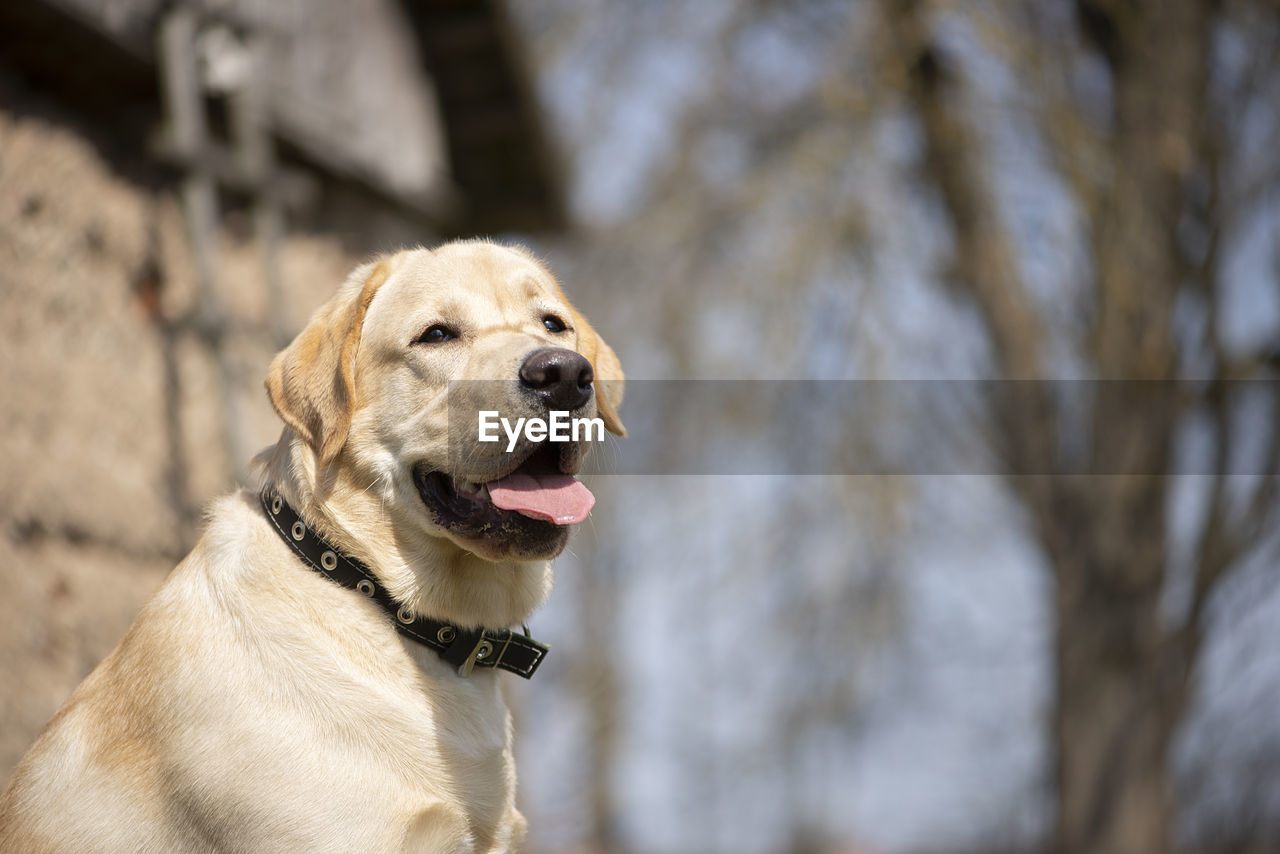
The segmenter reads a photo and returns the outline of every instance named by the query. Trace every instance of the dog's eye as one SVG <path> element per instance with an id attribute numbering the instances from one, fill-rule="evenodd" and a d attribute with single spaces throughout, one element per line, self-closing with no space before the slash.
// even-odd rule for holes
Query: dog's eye
<path id="1" fill-rule="evenodd" d="M 460 336 L 454 329 L 442 324 L 434 324 L 422 333 L 414 342 L 416 344 L 437 344 L 456 339 Z"/>
<path id="2" fill-rule="evenodd" d="M 563 320 L 559 317 L 553 314 L 547 314 L 542 319 L 543 324 L 550 332 L 557 333 L 565 331 L 567 327 Z"/>

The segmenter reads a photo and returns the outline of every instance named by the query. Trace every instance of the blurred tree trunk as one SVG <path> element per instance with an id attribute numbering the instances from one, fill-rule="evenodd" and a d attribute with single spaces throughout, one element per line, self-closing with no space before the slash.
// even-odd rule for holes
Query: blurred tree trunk
<path id="1" fill-rule="evenodd" d="M 1169 852 L 1172 821 L 1170 747 L 1187 705 L 1189 671 L 1198 650 L 1198 635 L 1166 632 L 1159 610 L 1167 562 L 1166 493 L 1178 413 L 1100 401 L 1094 405 L 1095 471 L 1141 473 L 1077 480 L 1069 498 L 1051 495 L 1036 502 L 1037 525 L 1056 574 L 1056 706 L 1053 719 L 1057 796 L 1056 849 L 1061 852 Z M 1203 121 L 1210 33 L 1206 4 L 1200 0 L 1150 0 L 1140 3 L 1081 0 L 1077 17 L 1107 60 L 1112 75 L 1114 128 L 1108 148 L 1110 176 L 1093 216 L 1089 242 L 1095 268 L 1096 318 L 1090 347 L 1094 377 L 1169 381 L 1179 369 L 1171 315 L 1183 277 L 1176 231 L 1184 209 L 1184 185 L 1197 160 L 1198 122 Z M 1111 443 L 1110 436 L 1142 440 L 1137 444 Z"/>
<path id="2" fill-rule="evenodd" d="M 1012 472 L 1011 487 L 1023 503 L 1052 569 L 1055 583 L 1055 706 L 1051 719 L 1056 810 L 1052 844 L 1059 854 L 1164 854 L 1172 848 L 1171 742 L 1188 706 L 1190 672 L 1201 646 L 1203 605 L 1215 583 L 1260 533 L 1255 522 L 1270 510 L 1270 494 L 1257 494 L 1243 521 L 1233 525 L 1221 487 L 1227 433 L 1225 379 L 1234 372 L 1210 328 L 1213 377 L 1208 405 L 1216 424 L 1218 474 L 1197 555 L 1189 615 L 1183 626 L 1171 625 L 1160 609 L 1169 563 L 1166 511 L 1176 432 L 1189 404 L 1164 390 L 1147 406 L 1134 401 L 1131 382 L 1110 393 L 1098 384 L 1067 413 L 1047 382 L 1019 386 L 1014 402 L 1007 383 L 992 402 L 998 440 Z M 1214 4 L 1192 0 L 1077 0 L 1074 15 L 1082 43 L 1104 58 L 1111 80 L 1109 128 L 1089 130 L 1071 97 L 1035 92 L 1050 150 L 1079 207 L 1089 259 L 1087 331 L 1076 346 L 1088 375 L 1099 380 L 1173 380 L 1178 375 L 1180 347 L 1171 316 L 1180 292 L 1191 287 L 1208 303 L 1211 328 L 1215 315 L 1217 246 L 1222 231 L 1218 126 L 1206 106 Z M 1001 379 L 1047 379 L 1045 326 L 1016 264 L 1015 241 L 1000 213 L 981 134 L 966 121 L 958 64 L 937 42 L 930 4 L 885 0 L 880 7 L 899 84 L 924 133 L 924 176 L 933 184 L 954 238 L 952 279 L 977 305 Z M 1087 470 L 1107 476 L 1053 474 L 1066 424 L 1083 425 Z M 1208 235 L 1208 251 L 1190 254 L 1178 238 L 1190 218 Z M 1050 51 L 1032 27 L 1027 57 Z M 1192 205 L 1189 186 L 1208 187 L 1209 204 Z"/>

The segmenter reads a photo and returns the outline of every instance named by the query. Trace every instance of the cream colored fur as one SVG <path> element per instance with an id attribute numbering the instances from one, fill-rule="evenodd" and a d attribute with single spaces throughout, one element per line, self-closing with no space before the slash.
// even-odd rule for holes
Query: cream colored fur
<path id="1" fill-rule="evenodd" d="M 510 720 L 497 671 L 480 669 L 462 678 L 432 651 L 400 637 L 378 605 L 324 579 L 300 562 L 270 528 L 252 491 L 219 498 L 198 544 L 143 609 L 122 642 L 68 699 L 17 769 L 0 801 L 0 852 L 500 852 L 516 850 L 525 829 L 515 802 Z M 422 614 L 470 626 L 504 627 L 519 624 L 547 595 L 551 580 L 548 555 L 514 554 L 503 545 L 456 538 L 435 524 L 413 484 L 412 464 L 447 459 L 448 424 L 444 390 L 451 379 L 510 379 L 526 352 L 550 344 L 578 349 L 597 370 L 599 415 L 618 434 L 622 374 L 614 355 L 570 304 L 545 268 L 524 251 L 474 242 L 403 252 L 360 268 L 272 365 L 267 389 L 286 426 L 279 443 L 259 457 L 266 476 L 298 511 L 337 546 L 368 564 L 392 593 Z M 410 343 L 440 318 L 466 329 L 454 346 L 433 349 Z M 502 461 L 476 452 L 456 474 L 484 482 Z M 540 325 L 547 311 L 564 317 L 572 328 L 557 336 Z"/>

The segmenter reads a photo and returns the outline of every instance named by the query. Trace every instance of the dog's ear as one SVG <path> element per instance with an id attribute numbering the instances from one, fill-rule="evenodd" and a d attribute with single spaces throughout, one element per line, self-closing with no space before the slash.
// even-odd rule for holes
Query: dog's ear
<path id="1" fill-rule="evenodd" d="M 625 387 L 625 376 L 618 358 L 613 350 L 599 335 L 576 309 L 571 309 L 574 319 L 574 324 L 579 334 L 579 343 L 584 355 L 592 365 L 597 388 L 597 411 L 609 431 L 621 437 L 627 434 L 618 414 L 623 398 Z"/>
<path id="2" fill-rule="evenodd" d="M 359 267 L 334 297 L 317 311 L 300 334 L 272 361 L 265 383 L 269 398 L 277 414 L 314 450 L 321 465 L 332 462 L 346 442 L 355 401 L 355 362 L 366 310 L 375 293 L 390 273 L 389 265 L 385 261 Z"/>

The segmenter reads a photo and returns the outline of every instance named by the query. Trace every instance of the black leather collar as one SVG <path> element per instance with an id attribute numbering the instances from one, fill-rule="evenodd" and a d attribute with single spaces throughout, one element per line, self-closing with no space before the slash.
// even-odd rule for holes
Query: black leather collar
<path id="1" fill-rule="evenodd" d="M 460 675 L 469 675 L 473 668 L 499 668 L 530 679 L 545 656 L 549 647 L 527 636 L 506 629 L 498 630 L 460 627 L 416 615 L 407 607 L 397 602 L 362 563 L 339 552 L 310 528 L 286 501 L 268 486 L 261 492 L 261 501 L 267 517 L 278 534 L 300 559 L 318 573 L 347 588 L 373 599 L 391 616 L 396 629 L 402 634 L 433 649 L 447 662 L 457 668 Z"/>

